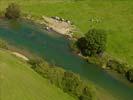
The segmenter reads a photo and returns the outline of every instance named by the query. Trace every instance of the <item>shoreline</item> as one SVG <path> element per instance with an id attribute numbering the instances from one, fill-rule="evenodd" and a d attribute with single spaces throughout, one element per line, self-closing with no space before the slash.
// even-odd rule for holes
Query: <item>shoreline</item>
<path id="1" fill-rule="evenodd" d="M 89 61 L 88 59 L 89 58 L 84 56 L 80 53 L 78 53 L 74 52 L 74 53 L 83 59 L 87 62 L 92 64 L 96 64 L 98 66 L 104 71 L 105 71 L 110 75 L 116 79 L 124 83 L 125 84 L 129 85 L 133 87 L 133 83 L 129 80 L 128 79 L 126 75 L 125 75 L 128 71 L 125 73 L 120 73 L 117 71 L 113 69 L 112 69 L 109 67 L 107 65 L 108 62 L 101 64 L 103 65 L 98 64 L 100 63 L 100 61 L 97 63 L 95 60 L 91 61 L 93 60 Z M 128 69 L 128 67 L 125 69 L 130 70 L 131 68 Z M 108 59 L 113 59 L 114 58 L 110 58 Z M 94 57 L 97 59 L 99 58 Z M 108 60 L 108 61 L 109 61 L 110 60 Z"/>
<path id="2" fill-rule="evenodd" d="M 133 87 L 133 85 L 130 81 L 126 80 L 128 79 L 126 78 L 122 75 L 113 70 L 106 70 L 107 73 L 117 80 L 127 85 L 128 86 Z"/>
<path id="3" fill-rule="evenodd" d="M 21 58 L 26 61 L 29 61 L 29 58 L 22 54 L 18 52 L 11 51 L 11 54 L 15 55 L 16 57 Z"/>
<path id="4" fill-rule="evenodd" d="M 128 83 L 129 82 L 130 82 L 125 75 L 125 77 L 123 77 L 123 73 L 114 72 L 116 71 L 108 67 L 107 66 L 107 62 L 103 63 L 101 64 L 103 65 L 98 64 L 101 62 L 99 60 L 98 63 L 94 60 L 95 61 L 91 60 L 93 61 L 89 61 L 88 57 L 83 56 L 81 53 L 77 53 L 74 49 L 73 51 L 73 48 L 70 47 L 71 50 L 72 48 L 72 52 L 83 59 L 89 63 L 96 64 L 97 65 L 103 70 L 107 72 L 111 71 L 109 72 L 113 72 L 115 74 L 116 73 L 121 75 L 119 76 L 115 76 L 118 77 L 122 76 L 120 77 L 122 77 L 126 79 Z M 49 32 L 50 31 L 55 32 L 53 33 L 61 35 L 65 37 L 66 37 L 66 38 L 71 40 L 75 40 L 75 38 L 66 34 L 61 33 L 56 31 L 57 30 L 51 29 L 49 31 L 44 28 L 43 27 L 47 24 L 44 24 L 38 23 L 38 21 L 34 19 L 25 19 L 28 20 L 36 24 L 38 24 L 44 29 Z M 114 59 L 113 57 L 109 57 L 108 60 L 113 59 Z M 117 59 L 115 60 L 118 60 L 118 62 L 121 62 Z M 94 57 L 97 59 L 99 58 Z M 111 73 L 107 73 L 109 74 Z M 117 78 L 117 79 L 118 79 L 119 78 Z"/>
<path id="5" fill-rule="evenodd" d="M 47 21 L 46 23 L 45 19 L 41 18 L 42 19 L 37 18 L 39 19 L 35 19 L 34 17 L 28 17 L 30 18 L 23 16 L 25 17 L 22 17 L 23 20 L 30 21 L 32 23 L 37 24 L 43 28 L 41 29 L 43 29 L 49 32 L 51 31 L 61 35 L 68 38 L 69 39 L 74 39 L 73 34 L 74 33 L 69 33 L 73 30 L 71 24 L 69 24 L 71 25 L 67 27 L 71 28 L 69 30 L 69 32 L 67 28 L 66 31 L 63 27 L 64 26 L 59 26 L 62 28 L 63 28 L 63 29 L 61 29 L 59 27 L 50 25 L 48 23 L 50 22 Z M 45 17 L 48 19 L 47 20 L 51 19 L 49 20 L 53 19 L 52 20 L 56 22 L 53 22 L 54 23 L 58 22 L 56 23 L 60 24 L 61 23 L 65 23 L 66 25 L 66 22 L 60 21 L 57 22 L 57 20 L 54 19 L 49 17 Z M 50 23 L 51 24 L 52 24 L 52 22 Z M 64 32 L 63 30 L 64 29 Z"/>
<path id="6" fill-rule="evenodd" d="M 99 64 L 97 64 L 101 62 L 98 61 L 98 63 L 94 62 L 96 61 L 92 59 L 92 61 L 88 61 L 90 60 L 86 58 L 88 57 L 83 56 L 83 55 L 78 53 L 74 50 L 71 52 L 73 52 L 77 55 L 82 58 L 89 63 L 95 64 L 99 66 Z M 21 18 L 32 23 L 37 24 L 40 26 L 45 30 L 49 32 L 49 31 L 45 29 L 45 24 L 38 23 L 35 19 L 29 19 Z M 72 37 L 68 37 L 68 35 L 62 33 L 62 34 L 58 32 L 56 32 L 56 31 L 52 29 L 53 30 L 49 30 L 55 32 L 57 33 L 55 34 L 59 34 L 67 38 L 68 39 L 74 40 L 74 38 Z M 101 69 L 107 71 L 107 70 L 114 71 L 113 69 L 108 68 L 106 64 L 107 62 L 105 64 L 101 65 L 100 66 Z M 113 59 L 111 57 L 108 59 Z M 69 47 L 72 49 L 74 48 Z M 20 49 L 20 51 L 21 51 L 21 50 Z M 103 66 L 104 65 L 106 66 Z M 117 73 L 118 73 L 118 72 L 117 71 Z M 121 75 L 122 77 L 122 74 Z M 127 80 L 128 82 L 128 79 Z"/>

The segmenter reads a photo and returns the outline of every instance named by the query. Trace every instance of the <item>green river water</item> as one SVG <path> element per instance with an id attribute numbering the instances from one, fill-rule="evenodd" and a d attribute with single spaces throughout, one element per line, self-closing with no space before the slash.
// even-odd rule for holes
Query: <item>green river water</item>
<path id="1" fill-rule="evenodd" d="M 64 37 L 58 34 L 52 32 L 48 32 L 44 30 L 41 29 L 38 25 L 34 25 L 33 23 L 22 21 L 15 22 L 13 21 L 4 20 L 0 20 L 0 38 L 2 38 L 6 40 L 17 47 L 21 48 L 25 48 L 29 51 L 43 57 L 45 57 L 46 60 L 51 63 L 59 66 L 67 70 L 69 70 L 79 74 L 80 76 L 93 82 L 97 85 L 111 93 L 114 97 L 115 96 L 119 98 L 119 100 L 133 100 L 133 87 L 129 86 L 118 80 L 113 77 L 105 71 L 104 71 L 99 67 L 93 64 L 90 64 L 88 63 L 78 56 L 72 53 L 69 47 L 69 45 L 70 41 Z"/>

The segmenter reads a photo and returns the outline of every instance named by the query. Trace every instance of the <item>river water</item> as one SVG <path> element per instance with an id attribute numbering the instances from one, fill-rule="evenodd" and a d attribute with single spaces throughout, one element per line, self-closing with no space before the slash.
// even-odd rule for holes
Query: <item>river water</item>
<path id="1" fill-rule="evenodd" d="M 19 22 L 14 21 L 4 20 L 0 20 L 0 38 L 2 38 L 6 40 L 11 44 L 15 45 L 15 46 L 20 48 L 24 48 L 31 52 L 43 57 L 45 57 L 46 60 L 51 63 L 59 66 L 65 69 L 79 74 L 80 76 L 93 82 L 97 85 L 111 93 L 114 96 L 119 98 L 119 100 L 133 100 L 133 87 L 127 85 L 113 77 L 105 71 L 104 71 L 99 67 L 93 64 L 90 64 L 88 63 L 78 56 L 72 53 L 68 45 L 69 45 L 70 41 L 64 37 L 58 34 L 52 32 L 48 32 L 44 30 L 41 29 L 41 27 L 32 23 L 24 21 L 17 21 Z"/>

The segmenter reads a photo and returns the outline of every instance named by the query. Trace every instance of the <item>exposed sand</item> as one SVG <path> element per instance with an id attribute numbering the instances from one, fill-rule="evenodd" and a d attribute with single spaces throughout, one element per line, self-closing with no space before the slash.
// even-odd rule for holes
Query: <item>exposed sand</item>
<path id="1" fill-rule="evenodd" d="M 65 35 L 71 34 L 70 33 L 70 32 L 72 29 L 71 25 L 68 23 L 63 21 L 59 21 L 55 19 L 43 16 L 42 18 L 43 18 L 45 24 L 50 28 L 58 33 Z"/>
<path id="2" fill-rule="evenodd" d="M 63 20 L 65 21 L 62 21 L 52 18 L 44 16 L 43 15 L 41 19 L 37 19 L 37 20 L 33 17 L 30 15 L 27 16 L 23 18 L 29 20 L 30 20 L 39 24 L 44 25 L 46 30 L 52 30 L 60 34 L 65 35 L 71 37 L 72 37 L 73 31 L 75 28 L 73 24 L 72 26 L 70 21 L 66 22 L 64 18 Z"/>
<path id="3" fill-rule="evenodd" d="M 29 60 L 27 57 L 17 52 L 12 52 L 13 56 L 14 55 L 27 61 Z"/>

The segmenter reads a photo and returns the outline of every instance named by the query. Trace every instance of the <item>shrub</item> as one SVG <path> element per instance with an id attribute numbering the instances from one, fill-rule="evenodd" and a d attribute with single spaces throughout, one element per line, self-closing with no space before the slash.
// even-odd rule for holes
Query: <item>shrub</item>
<path id="1" fill-rule="evenodd" d="M 71 72 L 66 71 L 61 68 L 57 67 L 53 66 L 55 67 L 49 65 L 48 63 L 41 59 L 42 60 L 38 59 L 31 59 L 28 63 L 32 65 L 32 68 L 42 76 L 46 78 L 53 84 L 60 88 L 65 92 L 75 97 L 76 98 L 78 98 L 80 100 L 93 100 L 91 99 L 90 99 L 94 93 L 92 95 L 91 90 L 83 81 L 82 81 L 78 75 Z"/>
<path id="2" fill-rule="evenodd" d="M 64 70 L 60 68 L 51 67 L 50 69 L 49 67 L 49 70 L 47 74 L 48 75 L 48 79 L 49 79 L 51 83 L 62 89 L 63 88 L 62 83 L 63 76 L 64 74 Z"/>
<path id="3" fill-rule="evenodd" d="M 70 44 L 70 48 L 72 51 L 72 52 L 76 53 L 80 53 L 79 48 L 78 50 L 76 40 L 71 40 Z"/>
<path id="4" fill-rule="evenodd" d="M 8 49 L 8 45 L 7 42 L 1 39 L 0 40 L 0 48 L 7 49 Z"/>
<path id="5" fill-rule="evenodd" d="M 20 10 L 18 5 L 14 3 L 11 3 L 6 9 L 5 16 L 6 18 L 11 19 L 16 19 L 20 17 Z"/>
<path id="6" fill-rule="evenodd" d="M 34 69 L 39 66 L 42 66 L 40 65 L 44 62 L 43 61 L 42 59 L 31 59 L 27 62 L 30 64 L 31 64 L 33 69 Z"/>
<path id="7" fill-rule="evenodd" d="M 79 76 L 71 72 L 64 72 L 64 75 L 62 80 L 62 84 L 63 90 L 68 92 L 76 94 L 75 91 L 76 93 L 76 88 L 79 86 L 80 82 L 81 84 Z"/>
<path id="8" fill-rule="evenodd" d="M 128 80 L 131 82 L 133 82 L 133 69 L 130 69 L 127 73 L 126 75 Z"/>
<path id="9" fill-rule="evenodd" d="M 119 73 L 124 74 L 124 76 L 127 71 L 126 64 L 124 63 L 120 63 L 119 61 L 113 60 L 109 60 L 107 64 L 107 68 L 108 67 L 118 72 Z"/>
<path id="10" fill-rule="evenodd" d="M 77 43 L 77 47 L 80 49 L 82 54 L 86 56 L 91 56 L 98 55 L 104 52 L 106 48 L 106 45 L 107 37 L 105 33 L 105 31 L 98 29 L 92 29 L 88 31 L 89 32 L 85 34 L 85 37 L 83 37 L 79 39 L 78 39 Z"/>
<path id="11" fill-rule="evenodd" d="M 83 84 L 82 88 L 82 92 L 80 96 L 79 95 L 79 100 L 92 100 L 92 93 L 90 92 L 90 88 L 86 85 L 88 84 Z"/>

